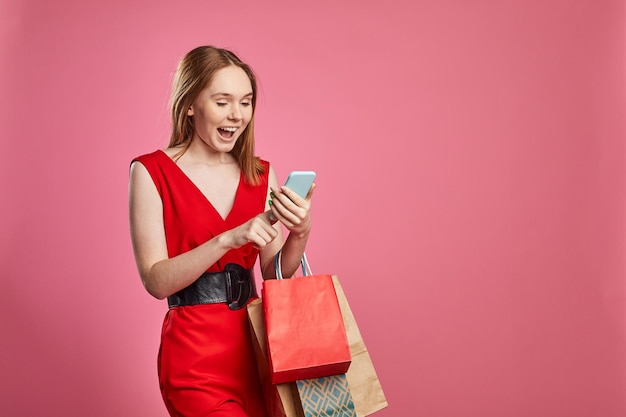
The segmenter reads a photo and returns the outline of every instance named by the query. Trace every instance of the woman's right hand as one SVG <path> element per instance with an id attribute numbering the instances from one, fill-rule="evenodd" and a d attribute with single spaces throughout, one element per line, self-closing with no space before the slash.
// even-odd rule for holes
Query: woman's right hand
<path id="1" fill-rule="evenodd" d="M 272 224 L 276 222 L 271 217 L 271 211 L 268 210 L 256 216 L 239 226 L 224 233 L 223 237 L 228 238 L 227 245 L 233 249 L 239 248 L 251 242 L 256 249 L 261 250 L 270 243 L 278 236 L 278 232 Z"/>

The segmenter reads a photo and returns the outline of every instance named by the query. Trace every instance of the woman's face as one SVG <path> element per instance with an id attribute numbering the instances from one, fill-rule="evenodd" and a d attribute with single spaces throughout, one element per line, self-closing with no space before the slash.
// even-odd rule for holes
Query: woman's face
<path id="1" fill-rule="evenodd" d="M 201 92 L 188 111 L 188 115 L 194 118 L 195 133 L 192 140 L 200 140 L 216 152 L 230 152 L 241 134 L 250 122 L 253 110 L 252 105 L 253 93 L 250 81 L 246 73 L 240 68 L 236 66 L 230 66 L 221 69 L 216 72 L 210 85 Z"/>

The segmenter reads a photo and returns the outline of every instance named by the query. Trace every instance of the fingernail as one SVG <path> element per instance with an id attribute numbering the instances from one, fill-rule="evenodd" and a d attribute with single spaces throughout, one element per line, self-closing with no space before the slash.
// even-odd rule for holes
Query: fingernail
<path id="1" fill-rule="evenodd" d="M 273 199 L 275 196 L 273 192 L 270 192 L 270 197 Z"/>
<path id="2" fill-rule="evenodd" d="M 269 206 L 272 206 L 273 205 L 273 201 L 271 200 L 268 201 Z"/>

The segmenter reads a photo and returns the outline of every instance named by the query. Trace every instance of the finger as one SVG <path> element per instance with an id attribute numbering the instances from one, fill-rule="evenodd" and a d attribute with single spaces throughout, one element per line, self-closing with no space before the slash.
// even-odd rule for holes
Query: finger
<path id="1" fill-rule="evenodd" d="M 305 198 L 306 201 L 310 201 L 312 197 L 314 190 L 316 187 L 316 183 L 313 183 L 307 194 L 307 196 Z"/>
<path id="2" fill-rule="evenodd" d="M 282 191 L 273 189 L 270 193 L 271 200 L 268 202 L 272 214 L 271 218 L 276 218 L 276 220 L 281 221 L 283 217 L 283 213 L 289 212 L 285 205 L 289 205 L 293 208 L 298 208 Z"/>
<path id="3" fill-rule="evenodd" d="M 270 217 L 271 221 L 270 224 L 274 225 L 278 222 L 281 221 L 281 217 L 277 209 L 273 206 L 272 205 L 270 212 Z"/>
<path id="4" fill-rule="evenodd" d="M 282 220 L 284 213 L 288 212 L 284 204 L 289 204 L 293 206 L 293 207 L 297 207 L 287 198 L 282 193 L 277 191 L 271 193 L 272 200 L 269 201 L 270 209 L 273 217 L 278 219 L 276 220 Z"/>
<path id="5" fill-rule="evenodd" d="M 264 227 L 259 229 L 253 234 L 249 238 L 249 242 L 252 243 L 255 248 L 260 250 L 261 249 L 274 240 L 278 233 L 272 226 L 267 225 L 268 230 Z"/>
<path id="6" fill-rule="evenodd" d="M 279 232 L 273 227 L 272 223 L 275 223 L 279 219 L 273 220 L 270 219 L 275 216 L 269 210 L 259 215 L 262 217 L 262 221 L 258 223 L 258 226 L 254 230 L 255 233 L 268 242 L 272 241 L 276 236 Z"/>
<path id="7" fill-rule="evenodd" d="M 277 204 L 274 209 L 279 220 L 285 226 L 290 229 L 299 224 L 304 220 L 307 214 L 306 210 L 293 205 L 292 206 L 293 211 Z"/>
<path id="8" fill-rule="evenodd" d="M 271 209 L 267 211 L 267 217 L 269 222 L 272 226 L 277 222 L 280 220 L 277 214 L 278 214 L 274 206 L 275 202 L 271 200 L 267 202 Z"/>
<path id="9" fill-rule="evenodd" d="M 308 201 L 301 199 L 296 193 L 292 193 L 300 199 L 299 203 L 302 205 L 297 205 L 289 199 L 287 195 L 280 190 L 274 190 L 269 194 L 273 198 L 270 202 L 270 207 L 280 222 L 290 230 L 292 230 L 305 222 L 308 215 L 310 204 Z"/>
<path id="10" fill-rule="evenodd" d="M 297 206 L 305 202 L 297 193 L 287 187 L 283 186 L 277 189 L 272 188 L 270 194 L 273 201 L 279 201 L 285 206 Z"/>
<path id="11" fill-rule="evenodd" d="M 302 197 L 295 192 L 289 188 L 285 186 L 281 186 L 280 191 L 277 195 L 281 195 L 287 197 L 288 201 L 296 205 L 301 205 L 303 201 Z M 284 204 L 288 204 L 288 202 L 284 201 Z"/>
<path id="12" fill-rule="evenodd" d="M 260 217 L 262 217 L 265 221 L 271 225 L 275 224 L 278 220 L 272 210 L 271 209 L 261 213 Z M 273 203 L 270 201 L 269 203 L 271 208 Z"/>
<path id="13" fill-rule="evenodd" d="M 270 194 L 273 196 L 272 202 L 273 206 L 280 215 L 285 216 L 289 216 L 288 212 L 289 213 L 301 213 L 301 210 L 308 210 L 309 203 L 305 200 L 301 198 L 298 194 L 288 189 L 284 190 L 286 191 L 278 190 Z M 289 194 L 293 197 L 291 199 L 287 193 L 291 193 Z"/>

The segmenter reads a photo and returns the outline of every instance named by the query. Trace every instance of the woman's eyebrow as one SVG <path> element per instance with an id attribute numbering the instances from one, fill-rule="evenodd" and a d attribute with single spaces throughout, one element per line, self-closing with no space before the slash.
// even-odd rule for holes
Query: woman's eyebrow
<path id="1" fill-rule="evenodd" d="M 233 95 L 234 94 L 218 92 L 213 94 L 212 93 L 211 97 L 232 97 Z M 248 97 L 253 96 L 253 92 L 250 92 L 243 96 L 244 98 Z"/>

